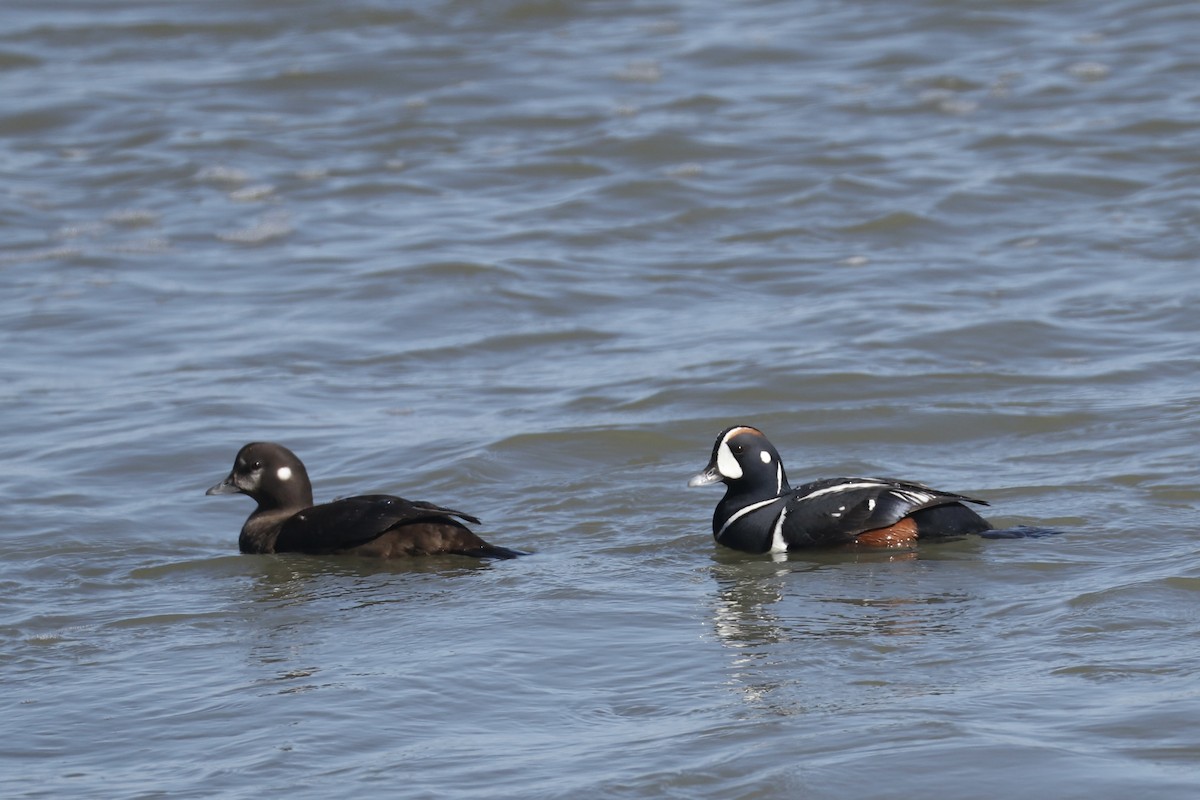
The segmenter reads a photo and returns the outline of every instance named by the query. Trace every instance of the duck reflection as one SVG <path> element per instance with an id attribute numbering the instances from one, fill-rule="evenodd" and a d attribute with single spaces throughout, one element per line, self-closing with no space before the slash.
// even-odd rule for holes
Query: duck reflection
<path id="1" fill-rule="evenodd" d="M 335 635 L 327 625 L 313 625 L 313 619 L 326 619 L 349 612 L 355 615 L 368 608 L 392 605 L 420 608 L 462 591 L 461 581 L 486 573 L 491 564 L 459 556 L 437 556 L 399 561 L 336 556 L 317 558 L 288 554 L 273 556 L 235 556 L 246 578 L 236 606 L 243 624 L 238 628 L 249 632 L 246 663 L 254 677 L 253 684 L 267 694 L 290 694 L 312 691 L 330 686 L 320 678 L 320 654 L 330 636 Z M 395 613 L 400 619 L 407 609 L 396 608 Z"/>
<path id="2" fill-rule="evenodd" d="M 450 579 L 482 574 L 491 568 L 491 564 L 460 556 L 435 556 L 400 561 L 362 558 L 353 556 L 328 556 L 316 558 L 303 555 L 283 554 L 274 556 L 252 557 L 241 556 L 242 560 L 257 559 L 254 580 L 247 593 L 247 599 L 254 603 L 263 603 L 278 607 L 296 605 L 303 606 L 316 602 L 333 602 L 344 608 L 356 608 L 391 602 L 405 602 L 406 594 L 380 591 L 402 581 L 408 590 L 413 586 L 440 594 L 451 590 L 443 584 Z"/>
<path id="3" fill-rule="evenodd" d="M 930 637 L 952 636 L 959 628 L 959 618 L 972 593 L 943 586 L 933 592 L 921 588 L 927 569 L 915 552 L 833 552 L 785 556 L 774 561 L 725 551 L 715 554 L 711 574 L 717 586 L 711 609 L 713 632 L 731 654 L 731 684 L 750 704 L 767 706 L 776 713 L 792 713 L 821 703 L 845 704 L 847 685 L 889 685 L 896 674 L 895 660 L 906 658 Z M 792 699 L 786 690 L 790 686 L 800 689 Z"/>

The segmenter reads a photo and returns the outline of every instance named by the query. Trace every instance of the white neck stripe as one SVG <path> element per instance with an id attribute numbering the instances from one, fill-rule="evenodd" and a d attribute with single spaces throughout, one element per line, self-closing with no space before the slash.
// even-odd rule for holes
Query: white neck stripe
<path id="1" fill-rule="evenodd" d="M 767 500 L 761 501 L 744 507 L 734 514 L 725 522 L 717 533 L 715 538 L 719 540 L 721 536 L 729 527 L 729 526 L 742 517 L 749 513 L 769 505 L 777 501 L 782 498 L 774 497 Z"/>

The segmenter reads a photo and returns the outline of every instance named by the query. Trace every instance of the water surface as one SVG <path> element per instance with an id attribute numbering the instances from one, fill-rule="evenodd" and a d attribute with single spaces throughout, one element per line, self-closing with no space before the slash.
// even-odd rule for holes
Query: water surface
<path id="1" fill-rule="evenodd" d="M 1200 629 L 1196 241 L 1200 132 L 1195 6 L 1138 0 L 1086 3 L 800 2 L 203 3 L 17 2 L 0 9 L 0 334 L 3 343 L 0 668 L 4 686 L 0 786 L 7 797 L 778 797 L 1004 797 L 1023 790 L 1060 798 L 1193 797 L 1200 777 L 1194 645 Z M 779 562 L 715 548 L 708 523 L 720 491 L 684 490 L 722 427 L 755 423 L 775 441 L 795 482 L 838 474 L 893 474 L 989 499 L 994 523 L 1060 529 L 1043 539 L 956 542 L 901 554 L 801 553 Z M 536 555 L 493 565 L 448 558 L 404 564 L 235 553 L 247 498 L 204 498 L 243 442 L 283 441 L 306 461 L 319 499 L 383 490 L 480 515 L 485 538 Z"/>

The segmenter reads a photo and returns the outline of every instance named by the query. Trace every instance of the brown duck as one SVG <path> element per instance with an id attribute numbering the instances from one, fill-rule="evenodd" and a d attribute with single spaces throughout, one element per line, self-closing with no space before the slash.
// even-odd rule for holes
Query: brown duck
<path id="1" fill-rule="evenodd" d="M 229 476 L 206 491 L 208 495 L 245 493 L 259 504 L 244 523 L 238 542 L 242 553 L 299 552 L 313 554 L 346 554 L 382 558 L 399 558 L 443 554 L 502 559 L 513 558 L 526 553 L 488 544 L 463 523 L 480 524 L 474 516 L 421 501 L 412 501 L 389 495 L 361 495 L 314 505 L 310 480 L 301 460 L 287 448 L 275 443 L 255 442 L 241 447 Z"/>

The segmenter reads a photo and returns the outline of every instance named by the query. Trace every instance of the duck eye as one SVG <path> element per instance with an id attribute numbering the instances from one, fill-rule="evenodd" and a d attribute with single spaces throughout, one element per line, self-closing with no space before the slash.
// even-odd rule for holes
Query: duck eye
<path id="1" fill-rule="evenodd" d="M 256 471 L 262 468 L 262 461 L 256 461 L 251 465 L 251 469 Z"/>

